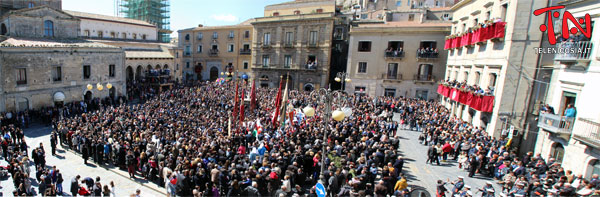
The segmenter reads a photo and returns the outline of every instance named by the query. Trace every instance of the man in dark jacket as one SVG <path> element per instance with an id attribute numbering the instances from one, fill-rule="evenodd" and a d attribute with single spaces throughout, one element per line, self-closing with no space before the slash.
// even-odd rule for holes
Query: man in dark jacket
<path id="1" fill-rule="evenodd" d="M 77 196 L 77 194 L 79 190 L 79 184 L 78 184 L 80 177 L 78 174 L 76 177 L 71 180 L 71 184 L 70 188 L 71 188 L 70 190 L 72 194 L 72 196 Z"/>
<path id="2" fill-rule="evenodd" d="M 404 160 L 402 156 L 398 156 L 398 157 L 394 164 L 393 165 L 394 169 L 395 167 L 395 174 L 396 172 L 395 176 L 397 177 L 401 172 L 402 174 L 402 169 L 404 164 Z"/>
<path id="3" fill-rule="evenodd" d="M 253 197 L 259 197 L 261 196 L 257 188 L 258 186 L 257 182 L 253 181 L 251 186 L 246 187 L 244 190 L 244 196 Z"/>

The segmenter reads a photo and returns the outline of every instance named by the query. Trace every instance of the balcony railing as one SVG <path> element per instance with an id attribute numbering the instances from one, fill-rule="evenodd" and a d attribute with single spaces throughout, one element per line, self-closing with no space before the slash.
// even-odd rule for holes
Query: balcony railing
<path id="1" fill-rule="evenodd" d="M 295 44 L 294 42 L 285 42 L 283 45 L 284 48 L 293 48 Z"/>
<path id="2" fill-rule="evenodd" d="M 209 52 L 209 56 L 218 56 L 219 52 L 219 50 L 217 49 L 210 49 Z"/>
<path id="3" fill-rule="evenodd" d="M 382 73 L 382 79 L 389 80 L 402 80 L 402 74 L 388 73 Z"/>
<path id="4" fill-rule="evenodd" d="M 560 61 L 565 61 L 590 60 L 590 56 L 592 51 L 593 42 L 589 41 L 571 42 L 566 41 L 558 44 L 554 49 L 556 54 L 555 56 L 555 60 Z"/>
<path id="5" fill-rule="evenodd" d="M 437 59 L 439 57 L 439 53 L 437 52 L 417 52 L 417 58 L 420 59 Z"/>
<path id="6" fill-rule="evenodd" d="M 317 48 L 319 45 L 319 43 L 317 42 L 312 41 L 314 42 L 309 42 L 308 45 L 309 48 Z"/>
<path id="7" fill-rule="evenodd" d="M 574 123 L 575 118 L 562 116 L 557 115 L 548 113 L 541 113 L 538 118 L 538 127 L 551 132 L 561 134 L 569 134 L 573 131 L 572 130 Z"/>
<path id="8" fill-rule="evenodd" d="M 269 42 L 260 42 L 262 43 L 258 43 L 260 47 L 265 48 L 271 48 L 272 44 Z"/>
<path id="9" fill-rule="evenodd" d="M 574 132 L 573 138 L 578 140 L 585 144 L 592 146 L 596 148 L 600 148 L 600 123 L 597 122 L 589 119 L 583 118 L 578 118 L 576 122 L 576 128 L 577 128 Z"/>
<path id="10" fill-rule="evenodd" d="M 304 68 L 310 70 L 316 70 L 318 65 L 315 63 L 311 63 L 313 64 L 306 64 Z"/>
<path id="11" fill-rule="evenodd" d="M 404 51 L 386 51 L 385 54 L 385 58 L 403 58 L 404 56 Z"/>
<path id="12" fill-rule="evenodd" d="M 241 54 L 239 55 L 247 55 L 251 54 L 251 49 L 240 49 L 239 53 Z"/>
<path id="13" fill-rule="evenodd" d="M 435 81 L 435 79 L 433 75 L 414 75 L 414 79 L 415 81 L 426 82 L 431 82 Z"/>

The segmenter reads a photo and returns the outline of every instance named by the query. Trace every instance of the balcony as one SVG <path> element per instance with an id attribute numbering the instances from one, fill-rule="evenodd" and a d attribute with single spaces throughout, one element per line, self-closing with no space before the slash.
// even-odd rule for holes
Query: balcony
<path id="1" fill-rule="evenodd" d="M 385 81 L 401 81 L 403 79 L 402 74 L 388 73 L 382 73 L 382 77 L 381 78 Z"/>
<path id="2" fill-rule="evenodd" d="M 546 113 L 541 113 L 538 118 L 538 127 L 550 132 L 560 134 L 565 134 L 569 135 L 571 134 L 575 119 L 573 118 Z"/>
<path id="3" fill-rule="evenodd" d="M 597 122 L 589 119 L 583 118 L 578 118 L 576 122 L 577 126 L 576 125 L 577 128 L 574 132 L 573 138 L 577 140 L 586 145 L 595 147 L 596 148 L 600 148 L 600 123 Z"/>
<path id="4" fill-rule="evenodd" d="M 258 44 L 261 48 L 266 49 L 270 49 L 272 46 L 273 45 L 269 42 L 259 42 Z"/>
<path id="5" fill-rule="evenodd" d="M 295 42 L 287 42 L 283 44 L 283 47 L 286 48 L 293 48 L 295 46 Z"/>
<path id="6" fill-rule="evenodd" d="M 219 50 L 217 49 L 210 49 L 209 52 L 209 56 L 213 57 L 218 56 L 219 52 Z"/>
<path id="7" fill-rule="evenodd" d="M 316 42 L 312 41 L 314 42 L 309 42 L 308 44 L 308 48 L 317 48 L 319 46 L 318 42 Z"/>
<path id="8" fill-rule="evenodd" d="M 318 68 L 316 63 L 311 63 L 313 64 L 306 64 L 304 67 L 304 69 L 311 70 L 317 70 L 317 68 Z"/>
<path id="9" fill-rule="evenodd" d="M 414 79 L 415 82 L 435 82 L 435 77 L 432 75 L 414 75 L 413 79 Z"/>
<path id="10" fill-rule="evenodd" d="M 439 53 L 437 52 L 417 52 L 417 60 L 425 60 L 423 61 L 432 60 L 437 60 L 439 57 Z"/>
<path id="11" fill-rule="evenodd" d="M 403 58 L 404 56 L 404 51 L 386 51 L 385 54 L 385 58 Z"/>
<path id="12" fill-rule="evenodd" d="M 556 48 L 552 49 L 555 54 L 555 61 L 559 61 L 569 66 L 575 66 L 587 68 L 589 66 L 590 58 L 593 46 L 593 42 L 589 41 L 571 42 L 566 41 L 561 43 L 557 44 Z"/>
<path id="13" fill-rule="evenodd" d="M 240 55 L 250 55 L 251 53 L 251 49 L 240 49 L 239 52 Z"/>

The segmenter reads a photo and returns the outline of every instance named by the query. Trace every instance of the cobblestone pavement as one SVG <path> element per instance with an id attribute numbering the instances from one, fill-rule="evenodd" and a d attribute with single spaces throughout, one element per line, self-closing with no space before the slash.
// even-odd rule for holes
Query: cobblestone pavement
<path id="1" fill-rule="evenodd" d="M 100 176 L 102 185 L 108 184 L 110 181 L 114 181 L 116 189 L 116 196 L 128 196 L 135 193 L 136 189 L 140 189 L 142 196 L 166 196 L 164 188 L 160 188 L 156 184 L 148 182 L 142 179 L 131 180 L 125 171 L 105 166 L 99 166 L 92 161 L 88 160 L 88 165 L 85 165 L 82 158 L 78 155 L 71 151 L 63 149 L 60 145 L 57 145 L 57 156 L 51 156 L 50 137 L 50 127 L 37 126 L 25 129 L 26 141 L 29 146 L 28 153 L 31 154 L 32 148 L 38 147 L 42 142 L 46 153 L 46 166 L 56 166 L 63 175 L 63 190 L 65 196 L 70 196 L 70 180 L 79 174 L 82 178 L 91 177 L 95 179 L 96 176 Z M 11 177 L 0 182 L 1 192 L 0 196 L 12 196 L 12 192 L 15 188 Z M 31 165 L 31 175 L 32 185 L 36 186 L 34 191 L 38 192 L 37 183 L 35 179 L 35 167 Z M 0 166 L 6 166 L 7 163 L 3 158 L 0 162 Z"/>
<path id="2" fill-rule="evenodd" d="M 477 193 L 478 188 L 483 188 L 487 180 L 489 181 L 495 182 L 490 178 L 477 175 L 472 178 L 468 177 L 468 172 L 457 167 L 457 163 L 453 161 L 443 162 L 441 166 L 426 164 L 427 157 L 426 155 L 428 147 L 419 143 L 418 138 L 420 132 L 401 129 L 397 131 L 396 135 L 400 136 L 400 150 L 405 160 L 403 171 L 407 176 L 410 185 L 424 188 L 434 196 L 436 191 L 437 180 L 450 181 L 456 180 L 458 176 L 463 176 L 465 184 L 471 186 L 475 196 L 481 196 L 481 192 Z M 499 192 L 501 188 L 498 184 L 494 184 L 495 192 Z M 451 191 L 453 185 L 447 183 L 446 188 Z M 396 113 L 393 118 L 397 121 L 399 121 L 399 117 Z"/>

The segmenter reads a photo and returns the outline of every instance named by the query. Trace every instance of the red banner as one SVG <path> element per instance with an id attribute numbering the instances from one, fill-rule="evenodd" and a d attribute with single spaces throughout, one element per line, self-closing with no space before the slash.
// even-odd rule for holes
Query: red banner
<path id="1" fill-rule="evenodd" d="M 471 33 L 466 33 L 466 34 L 462 36 L 461 42 L 461 46 L 467 46 L 471 44 L 469 44 L 471 41 Z"/>
<path id="2" fill-rule="evenodd" d="M 483 96 L 482 98 L 481 107 L 481 111 L 484 112 L 491 112 L 493 111 L 494 103 L 494 96 Z"/>
<path id="3" fill-rule="evenodd" d="M 444 86 L 441 84 L 439 84 L 438 87 L 437 92 L 438 94 L 442 94 L 443 96 L 443 90 Z"/>
<path id="4" fill-rule="evenodd" d="M 446 50 L 451 48 L 451 39 L 446 39 L 445 42 L 444 49 L 446 49 Z"/>
<path id="5" fill-rule="evenodd" d="M 456 48 L 461 47 L 460 42 L 461 44 L 461 37 L 457 37 L 455 38 L 454 39 L 453 44 L 454 48 Z"/>
<path id="6" fill-rule="evenodd" d="M 459 91 L 460 93 L 459 98 L 459 102 L 463 104 L 468 105 L 467 102 L 468 93 L 469 94 L 471 93 L 467 92 Z"/>
<path id="7" fill-rule="evenodd" d="M 481 111 L 481 106 L 482 96 L 478 95 L 473 95 L 473 99 L 471 103 L 470 107 L 478 111 Z"/>
<path id="8" fill-rule="evenodd" d="M 496 22 L 498 23 L 494 23 L 495 29 L 494 27 L 495 31 L 494 38 L 504 38 L 505 34 L 505 28 L 506 22 Z"/>

